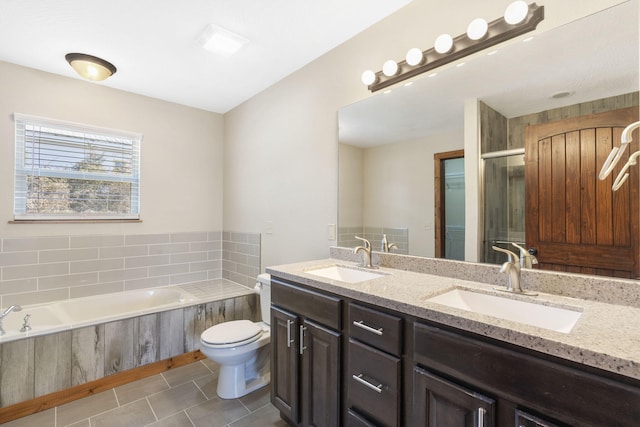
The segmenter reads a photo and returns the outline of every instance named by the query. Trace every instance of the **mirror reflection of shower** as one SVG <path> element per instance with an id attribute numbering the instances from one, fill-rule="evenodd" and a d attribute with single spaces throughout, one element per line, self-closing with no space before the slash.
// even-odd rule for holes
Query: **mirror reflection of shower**
<path id="1" fill-rule="evenodd" d="M 455 260 L 464 260 L 465 232 L 465 192 L 464 169 L 464 157 L 443 160 L 444 172 L 444 247 L 444 258 Z"/>
<path id="2" fill-rule="evenodd" d="M 490 247 L 495 246 L 512 249 L 511 243 L 525 245 L 525 206 L 524 149 L 515 149 L 482 154 L 483 191 L 484 207 L 483 213 L 484 219 L 484 235 L 481 257 L 482 262 L 498 264 L 505 259 Z"/>

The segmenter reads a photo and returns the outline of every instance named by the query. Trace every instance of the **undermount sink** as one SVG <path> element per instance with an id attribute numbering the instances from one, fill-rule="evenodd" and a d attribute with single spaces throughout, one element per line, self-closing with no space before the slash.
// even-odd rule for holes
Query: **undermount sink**
<path id="1" fill-rule="evenodd" d="M 343 266 L 333 266 L 306 271 L 306 273 L 317 276 L 333 280 L 336 280 L 349 283 L 356 283 L 383 277 L 387 274 L 369 271 Z"/>
<path id="2" fill-rule="evenodd" d="M 427 301 L 451 307 L 537 327 L 564 333 L 569 333 L 583 313 L 578 308 L 573 309 L 550 306 L 493 295 L 457 288 L 426 300 Z"/>

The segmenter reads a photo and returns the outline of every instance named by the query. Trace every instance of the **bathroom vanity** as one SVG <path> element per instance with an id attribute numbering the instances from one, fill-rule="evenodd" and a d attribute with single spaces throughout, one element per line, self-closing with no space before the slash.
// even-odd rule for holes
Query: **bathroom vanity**
<path id="1" fill-rule="evenodd" d="M 569 332 L 560 332 L 451 307 L 429 301 L 435 296 L 459 287 L 487 294 L 499 293 L 493 286 L 436 275 L 382 268 L 375 277 L 359 281 L 358 277 L 335 276 L 337 268 L 358 270 L 355 264 L 332 259 L 267 268 L 272 277 L 272 402 L 291 425 L 314 426 L 397 426 L 477 427 L 584 426 L 637 426 L 640 418 L 640 309 L 548 294 L 533 297 L 538 304 L 581 310 L 581 316 Z M 309 273 L 323 269 L 331 272 L 327 277 Z"/>

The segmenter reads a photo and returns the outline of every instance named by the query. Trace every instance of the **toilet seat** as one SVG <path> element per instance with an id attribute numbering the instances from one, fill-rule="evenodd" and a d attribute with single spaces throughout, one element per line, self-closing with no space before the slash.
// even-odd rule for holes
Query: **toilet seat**
<path id="1" fill-rule="evenodd" d="M 259 324 L 246 320 L 238 320 L 221 323 L 213 326 L 204 331 L 201 336 L 201 340 L 206 344 L 212 347 L 221 348 L 226 348 L 239 346 L 247 344 L 257 340 L 262 335 L 263 329 Z"/>

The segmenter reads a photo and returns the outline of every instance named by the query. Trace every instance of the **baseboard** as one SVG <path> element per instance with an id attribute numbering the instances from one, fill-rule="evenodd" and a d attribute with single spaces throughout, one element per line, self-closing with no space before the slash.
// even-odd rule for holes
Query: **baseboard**
<path id="1" fill-rule="evenodd" d="M 20 418 L 89 396 L 138 380 L 207 358 L 199 350 L 194 351 L 118 373 L 56 392 L 45 395 L 26 401 L 0 408 L 0 424 Z"/>

